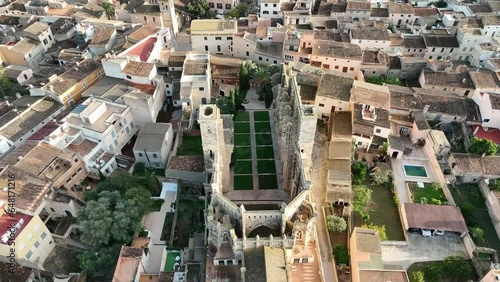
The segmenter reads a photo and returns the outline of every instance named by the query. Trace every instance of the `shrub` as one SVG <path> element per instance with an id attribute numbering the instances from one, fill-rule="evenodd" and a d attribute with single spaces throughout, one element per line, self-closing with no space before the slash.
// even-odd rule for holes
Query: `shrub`
<path id="1" fill-rule="evenodd" d="M 431 198 L 430 203 L 430 204 L 437 205 L 442 205 L 442 201 L 438 199 L 434 198 Z"/>
<path id="2" fill-rule="evenodd" d="M 411 277 L 411 281 L 414 282 L 425 282 L 424 277 L 424 273 L 421 271 L 417 271 L 413 273 Z"/>
<path id="3" fill-rule="evenodd" d="M 365 186 L 356 186 L 354 187 L 353 188 L 353 194 L 354 194 L 353 198 L 353 202 L 352 207 L 353 205 L 353 210 L 359 212 L 364 212 L 369 201 L 370 201 L 371 197 L 372 190 L 369 189 Z"/>
<path id="4" fill-rule="evenodd" d="M 470 228 L 470 232 L 472 237 L 473 237 L 476 242 L 477 245 L 481 245 L 484 246 L 486 242 L 484 230 L 478 227 L 472 227 L 474 228 Z"/>
<path id="5" fill-rule="evenodd" d="M 333 251 L 334 255 L 335 262 L 338 264 L 349 264 L 349 254 L 346 246 L 342 245 L 339 245 L 335 246 Z"/>
<path id="6" fill-rule="evenodd" d="M 145 171 L 145 164 L 141 162 L 136 162 L 134 165 L 133 174 L 136 175 L 140 175 L 140 176 L 144 175 Z"/>
<path id="7" fill-rule="evenodd" d="M 429 202 L 427 198 L 425 197 L 421 197 L 420 199 L 420 203 L 425 204 L 427 204 Z"/>
<path id="8" fill-rule="evenodd" d="M 471 144 L 468 149 L 469 153 L 477 155 L 484 155 L 482 154 L 490 155 L 494 155 L 496 154 L 498 150 L 498 146 L 492 141 L 488 139 L 483 139 L 475 137 L 473 137 L 472 140 Z"/>
<path id="9" fill-rule="evenodd" d="M 365 181 L 368 168 L 367 164 L 364 162 L 360 162 L 356 161 L 351 164 L 352 182 L 354 185 L 358 185 L 362 184 Z"/>
<path id="10" fill-rule="evenodd" d="M 387 240 L 387 237 L 385 225 L 381 226 L 376 225 L 372 223 L 368 224 L 366 224 L 362 225 L 362 228 L 365 228 L 374 230 L 378 231 L 380 240 Z"/>
<path id="11" fill-rule="evenodd" d="M 340 217 L 333 215 L 328 215 L 327 218 L 327 229 L 333 232 L 338 233 L 344 232 L 347 228 L 347 224 L 346 220 L 342 217 Z"/>
<path id="12" fill-rule="evenodd" d="M 444 259 L 443 271 L 446 276 L 452 278 L 453 280 L 457 280 L 462 279 L 465 277 L 470 277 L 472 273 L 472 269 L 470 264 L 469 263 L 464 257 L 460 256 L 449 256 Z"/>
<path id="13" fill-rule="evenodd" d="M 495 180 L 490 180 L 489 185 L 490 189 L 495 190 L 499 190 L 500 192 L 500 179 L 493 179 Z"/>
<path id="14" fill-rule="evenodd" d="M 439 264 L 435 263 L 431 263 L 427 265 L 424 271 L 424 274 L 426 281 L 433 282 L 437 282 L 442 281 L 443 275 L 443 269 Z"/>

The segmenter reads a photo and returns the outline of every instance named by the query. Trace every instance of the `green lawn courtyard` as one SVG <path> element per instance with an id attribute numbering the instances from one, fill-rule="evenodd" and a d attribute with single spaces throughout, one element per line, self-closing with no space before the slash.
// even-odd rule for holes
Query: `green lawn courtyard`
<path id="1" fill-rule="evenodd" d="M 192 155 L 203 155 L 203 151 L 202 142 L 201 136 L 188 136 L 184 135 L 182 138 L 182 143 L 180 147 L 177 152 L 178 157 L 179 156 Z"/>
<path id="2" fill-rule="evenodd" d="M 276 174 L 269 174 L 267 175 L 259 175 L 259 189 L 265 190 L 278 189 L 277 179 Z"/>
<path id="3" fill-rule="evenodd" d="M 259 174 L 276 173 L 275 163 L 274 159 L 269 159 L 271 160 L 258 160 L 258 172 Z"/>
<path id="4" fill-rule="evenodd" d="M 257 153 L 257 157 L 259 160 L 266 159 L 273 159 L 274 157 L 274 150 L 273 146 L 260 146 L 256 148 Z"/>
<path id="5" fill-rule="evenodd" d="M 259 146 L 266 146 L 273 145 L 272 134 L 268 133 L 262 133 L 258 134 L 255 134 L 256 145 Z"/>
<path id="6" fill-rule="evenodd" d="M 234 178 L 234 190 L 253 190 L 253 176 L 252 174 L 246 175 L 236 175 L 235 173 Z"/>
<path id="7" fill-rule="evenodd" d="M 409 183 L 409 186 L 411 194 L 411 198 L 414 203 L 420 203 L 435 204 L 439 202 L 443 204 L 447 203 L 447 200 L 439 184 L 424 183 L 424 188 L 420 188 L 416 183 Z"/>
<path id="8" fill-rule="evenodd" d="M 255 122 L 254 124 L 255 132 L 258 133 L 270 133 L 271 131 L 270 122 Z"/>
<path id="9" fill-rule="evenodd" d="M 269 116 L 269 112 L 267 111 L 256 111 L 253 113 L 254 117 L 254 121 L 268 121 L 270 120 Z"/>
<path id="10" fill-rule="evenodd" d="M 360 227 L 364 224 L 368 224 L 372 223 L 378 226 L 385 226 L 386 230 L 387 240 L 396 241 L 405 241 L 398 209 L 394 200 L 393 194 L 390 188 L 382 186 L 369 185 L 370 183 L 368 179 L 365 183 L 367 188 L 372 191 L 370 200 L 367 205 L 366 209 L 370 219 L 366 222 L 363 222 L 359 213 L 354 211 L 353 216 L 353 222 L 355 227 Z"/>
<path id="11" fill-rule="evenodd" d="M 452 195 L 456 204 L 461 210 L 470 231 L 471 228 L 481 228 L 484 232 L 484 238 L 483 242 L 473 238 L 477 246 L 492 248 L 500 252 L 500 240 L 497 235 L 486 206 L 485 200 L 477 185 L 473 184 L 463 184 L 449 189 Z"/>
<path id="12" fill-rule="evenodd" d="M 240 121 L 247 121 L 247 123 L 250 119 L 249 114 L 249 112 L 243 111 L 237 111 L 233 119 L 235 122 Z"/>
<path id="13" fill-rule="evenodd" d="M 250 134 L 242 133 L 238 134 L 234 134 L 234 143 L 235 147 L 242 146 L 250 146 Z"/>
<path id="14" fill-rule="evenodd" d="M 258 185 L 259 189 L 278 189 L 274 152 L 269 115 L 268 111 L 258 111 L 256 112 L 237 112 L 234 117 L 234 147 L 232 159 L 233 159 L 234 190 L 253 190 L 254 182 L 258 180 Z M 252 140 L 251 135 L 253 132 L 255 139 L 255 144 L 252 144 Z M 257 165 L 257 169 L 254 169 L 253 164 L 256 160 Z"/>

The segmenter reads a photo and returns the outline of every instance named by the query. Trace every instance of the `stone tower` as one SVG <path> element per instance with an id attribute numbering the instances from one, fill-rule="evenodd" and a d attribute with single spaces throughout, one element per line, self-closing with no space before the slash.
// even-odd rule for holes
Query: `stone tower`
<path id="1" fill-rule="evenodd" d="M 179 30 L 179 23 L 176 12 L 175 13 L 174 2 L 173 0 L 158 0 L 158 2 L 163 21 L 163 26 L 171 28 L 173 34 L 177 34 Z"/>
<path id="2" fill-rule="evenodd" d="M 202 138 L 203 153 L 205 162 L 205 168 L 208 173 L 217 173 L 218 177 L 221 177 L 222 191 L 227 193 L 230 175 L 230 159 L 226 155 L 224 136 L 223 120 L 221 116 L 220 111 L 216 105 L 201 105 L 200 108 L 198 121 L 200 125 L 200 129 Z"/>

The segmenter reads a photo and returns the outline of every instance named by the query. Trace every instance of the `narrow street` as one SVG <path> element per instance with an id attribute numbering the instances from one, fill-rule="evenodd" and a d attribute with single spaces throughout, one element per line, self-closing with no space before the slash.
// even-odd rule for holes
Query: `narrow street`
<path id="1" fill-rule="evenodd" d="M 320 248 L 320 252 L 322 263 L 322 267 L 324 275 L 324 281 L 332 281 L 336 282 L 338 281 L 332 255 L 332 250 L 330 249 L 328 232 L 325 223 L 324 213 L 321 210 L 325 204 L 327 177 L 327 170 L 328 142 L 324 134 L 316 132 L 315 142 L 314 146 L 312 159 L 313 163 L 313 169 L 311 173 L 311 177 L 312 183 L 311 187 L 312 197 L 315 203 L 317 218 L 316 224 L 317 238 Z"/>

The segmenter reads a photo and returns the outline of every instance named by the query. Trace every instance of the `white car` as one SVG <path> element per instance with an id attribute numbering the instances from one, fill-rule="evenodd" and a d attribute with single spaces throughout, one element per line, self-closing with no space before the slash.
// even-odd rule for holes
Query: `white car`
<path id="1" fill-rule="evenodd" d="M 442 230 L 434 230 L 433 235 L 442 236 L 444 235 L 444 231 Z"/>
<path id="2" fill-rule="evenodd" d="M 432 234 L 431 230 L 427 229 L 421 229 L 422 236 L 425 237 L 431 237 L 432 235 Z"/>

